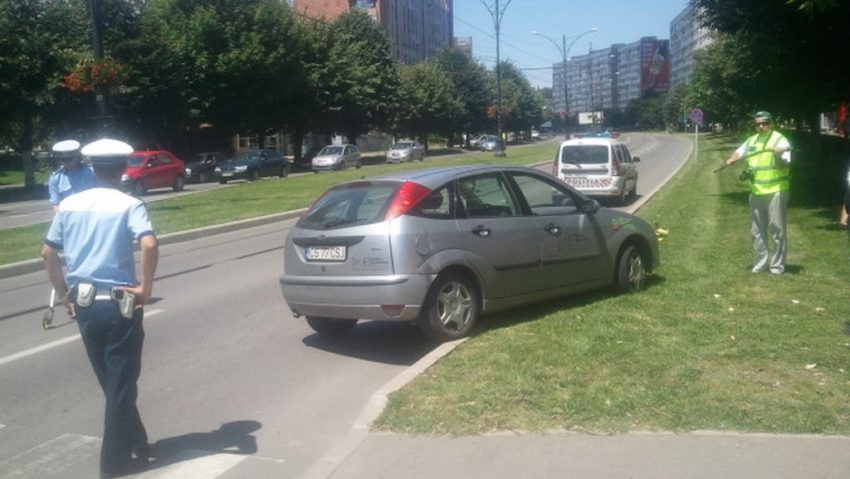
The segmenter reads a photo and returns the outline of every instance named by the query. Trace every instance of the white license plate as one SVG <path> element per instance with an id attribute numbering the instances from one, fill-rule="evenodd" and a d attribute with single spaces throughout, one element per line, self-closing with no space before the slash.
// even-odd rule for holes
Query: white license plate
<path id="1" fill-rule="evenodd" d="M 308 246 L 306 250 L 306 258 L 310 261 L 345 261 L 347 257 L 347 250 L 346 246 Z"/>
<path id="2" fill-rule="evenodd" d="M 220 175 L 223 177 L 230 177 L 234 176 L 234 173 L 232 172 L 224 172 Z"/>

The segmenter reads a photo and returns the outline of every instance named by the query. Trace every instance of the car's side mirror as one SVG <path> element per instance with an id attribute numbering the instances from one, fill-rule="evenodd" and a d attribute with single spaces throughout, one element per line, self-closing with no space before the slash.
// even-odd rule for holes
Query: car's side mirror
<path id="1" fill-rule="evenodd" d="M 580 208 L 581 212 L 586 214 L 591 215 L 595 213 L 599 210 L 600 206 L 599 202 L 594 199 L 588 199 L 582 203 L 581 202 Z"/>
<path id="2" fill-rule="evenodd" d="M 640 162 L 640 158 L 636 156 L 633 156 L 632 158 L 632 162 Z"/>

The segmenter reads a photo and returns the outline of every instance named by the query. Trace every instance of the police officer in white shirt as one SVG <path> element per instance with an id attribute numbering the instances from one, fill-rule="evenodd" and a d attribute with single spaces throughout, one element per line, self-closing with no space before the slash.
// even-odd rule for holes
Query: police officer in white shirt
<path id="1" fill-rule="evenodd" d="M 99 182 L 98 186 L 69 196 L 61 202 L 45 239 L 42 254 L 49 277 L 56 291 L 71 315 L 75 315 L 87 353 L 106 398 L 105 417 L 100 463 L 101 478 L 115 477 L 143 470 L 151 457 L 146 433 L 137 408 L 137 381 L 140 374 L 143 339 L 143 306 L 150 300 L 158 258 L 158 244 L 143 202 L 118 190 L 127 155 L 133 151 L 130 145 L 116 140 L 102 139 L 84 146 L 81 153 L 90 158 Z M 140 266 L 141 280 L 137 279 L 134 257 L 134 241 L 138 242 L 141 251 Z M 68 273 L 63 277 L 59 251 L 63 251 Z"/>

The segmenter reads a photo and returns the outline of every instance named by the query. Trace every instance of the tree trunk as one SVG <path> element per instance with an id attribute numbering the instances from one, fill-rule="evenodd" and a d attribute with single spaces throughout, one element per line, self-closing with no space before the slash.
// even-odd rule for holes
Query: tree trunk
<path id="1" fill-rule="evenodd" d="M 32 154 L 33 140 L 33 125 L 31 117 L 26 117 L 22 123 L 22 130 L 18 141 L 18 145 L 21 152 L 25 178 L 25 188 L 32 189 L 36 187 L 35 174 L 35 162 Z"/>

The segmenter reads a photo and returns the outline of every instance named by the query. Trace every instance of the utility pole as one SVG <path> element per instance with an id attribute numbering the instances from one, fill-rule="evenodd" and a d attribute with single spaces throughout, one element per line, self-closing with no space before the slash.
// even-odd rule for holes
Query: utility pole
<path id="1" fill-rule="evenodd" d="M 495 8 L 491 8 L 484 0 L 480 0 L 482 4 L 487 10 L 493 20 L 496 34 L 496 72 L 497 94 L 497 133 L 500 142 L 495 151 L 494 156 L 505 156 L 505 142 L 503 137 L 501 116 L 502 110 L 501 77 L 500 56 L 500 25 L 505 11 L 512 0 L 507 0 L 501 9 L 499 0 L 495 0 Z"/>

